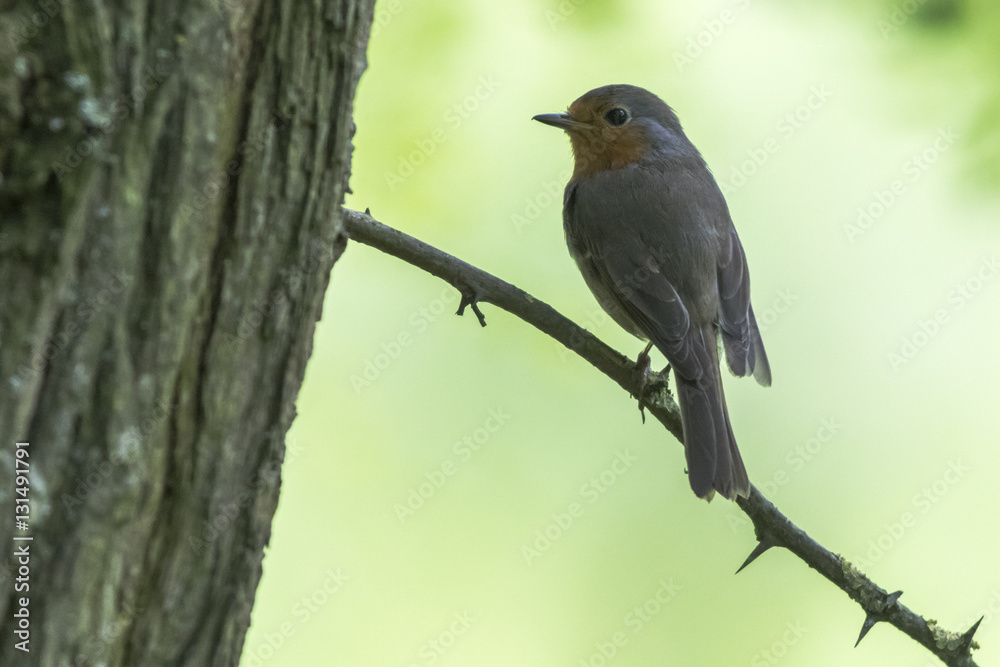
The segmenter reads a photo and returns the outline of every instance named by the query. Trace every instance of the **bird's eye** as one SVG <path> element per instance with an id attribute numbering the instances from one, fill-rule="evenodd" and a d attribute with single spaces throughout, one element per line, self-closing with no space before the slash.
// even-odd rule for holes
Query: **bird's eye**
<path id="1" fill-rule="evenodd" d="M 618 107 L 609 111 L 605 116 L 605 120 L 612 126 L 620 126 L 626 123 L 628 119 L 628 114 L 625 109 Z"/>

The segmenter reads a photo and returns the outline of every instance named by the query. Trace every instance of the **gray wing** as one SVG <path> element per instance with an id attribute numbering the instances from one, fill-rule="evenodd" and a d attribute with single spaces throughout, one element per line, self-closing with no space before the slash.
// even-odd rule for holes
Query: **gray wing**
<path id="1" fill-rule="evenodd" d="M 657 347 L 667 358 L 675 373 L 692 382 L 714 374 L 714 362 L 706 352 L 700 329 L 692 326 L 691 317 L 676 288 L 660 269 L 654 256 L 643 242 L 640 234 L 630 234 L 624 229 L 589 224 L 590 220 L 582 219 L 574 204 L 575 192 L 568 187 L 565 199 L 565 218 L 567 238 L 572 254 L 592 291 L 597 292 L 592 283 L 597 282 L 614 302 L 614 306 L 628 317 Z M 615 234 L 614 240 L 605 237 L 606 233 Z"/>
<path id="2" fill-rule="evenodd" d="M 770 386 L 771 376 L 769 364 L 750 300 L 750 280 L 745 254 L 735 229 L 731 229 L 727 239 L 722 244 L 718 268 L 718 288 L 720 303 L 720 327 L 728 365 L 734 374 L 741 377 L 752 374 L 761 385 Z"/>

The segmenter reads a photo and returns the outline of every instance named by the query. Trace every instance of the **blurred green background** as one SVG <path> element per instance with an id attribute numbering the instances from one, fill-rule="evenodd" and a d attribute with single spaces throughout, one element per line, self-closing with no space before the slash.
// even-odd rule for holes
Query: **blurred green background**
<path id="1" fill-rule="evenodd" d="M 788 516 L 827 547 L 844 555 L 914 610 L 962 632 L 981 615 L 979 665 L 1000 664 L 1000 533 L 997 520 L 998 305 L 1000 301 L 999 12 L 988 2 L 827 3 L 552 0 L 380 3 L 357 103 L 351 205 L 526 289 L 634 359 L 642 346 L 604 317 L 567 254 L 561 226 L 561 193 L 572 159 L 564 134 L 529 120 L 535 113 L 560 111 L 584 91 L 609 83 L 633 83 L 654 91 L 672 105 L 724 188 L 750 261 L 755 306 L 774 371 L 772 389 L 726 377 L 729 409 L 751 478 Z M 735 578 L 733 573 L 755 544 L 750 524 L 730 502 L 699 502 L 688 489 L 681 446 L 653 420 L 643 427 L 634 401 L 598 372 L 526 324 L 487 304 L 485 330 L 470 316 L 454 317 L 458 295 L 438 279 L 367 247 L 351 243 L 335 269 L 289 443 L 281 498 L 242 665 L 444 666 L 939 665 L 929 653 L 889 625 L 880 625 L 855 649 L 864 614 L 844 594 L 785 551 L 771 552 Z"/>

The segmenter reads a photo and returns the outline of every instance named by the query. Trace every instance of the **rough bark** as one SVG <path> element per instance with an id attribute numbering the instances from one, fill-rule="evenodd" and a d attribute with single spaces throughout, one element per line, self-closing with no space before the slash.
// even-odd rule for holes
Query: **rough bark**
<path id="1" fill-rule="evenodd" d="M 132 0 L 80 2 L 0 2 L 0 544 L 0 664 L 222 665 L 238 663 L 278 497 L 284 444 L 332 266 L 343 246 L 341 209 L 350 166 L 351 102 L 363 65 L 374 0 L 224 0 L 208 3 Z M 29 529 L 15 528 L 16 462 L 28 463 Z M 29 598 L 30 654 L 15 648 L 19 598 Z M 15 592 L 19 565 L 11 554 L 23 544 L 30 547 L 30 591 Z M 17 441 L 27 441 L 28 459 L 14 459 Z"/>

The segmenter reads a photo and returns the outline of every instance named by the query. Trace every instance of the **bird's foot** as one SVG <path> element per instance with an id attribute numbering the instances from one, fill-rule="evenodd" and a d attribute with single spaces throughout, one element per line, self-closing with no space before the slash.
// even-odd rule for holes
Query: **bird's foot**
<path id="1" fill-rule="evenodd" d="M 636 365 L 633 371 L 638 387 L 637 401 L 643 423 L 645 423 L 645 407 L 647 407 L 647 397 L 662 390 L 668 391 L 668 379 L 671 367 L 668 363 L 661 372 L 652 371 L 649 353 L 653 343 L 650 343 L 639 355 L 636 361 Z"/>
<path id="2" fill-rule="evenodd" d="M 639 387 L 637 399 L 640 412 L 643 424 L 645 423 L 645 399 L 650 382 L 651 370 L 651 363 L 649 353 L 653 344 L 651 341 L 638 356 L 636 362 L 636 366 L 634 372 L 637 377 L 637 383 Z"/>

